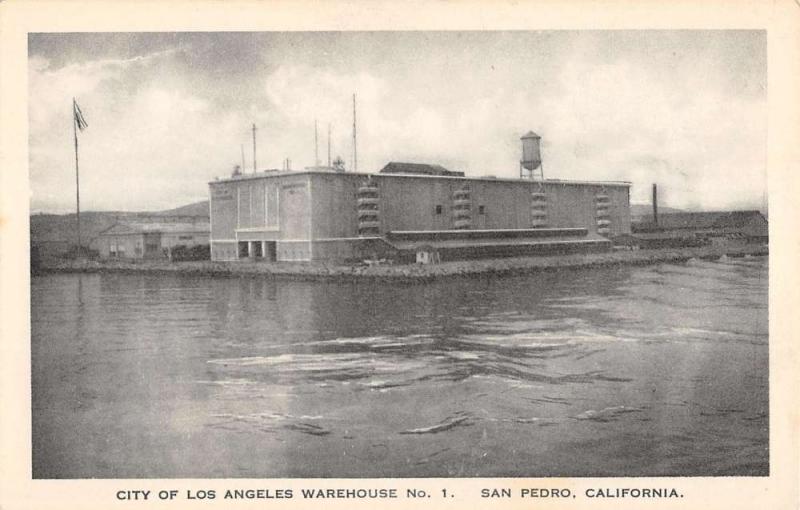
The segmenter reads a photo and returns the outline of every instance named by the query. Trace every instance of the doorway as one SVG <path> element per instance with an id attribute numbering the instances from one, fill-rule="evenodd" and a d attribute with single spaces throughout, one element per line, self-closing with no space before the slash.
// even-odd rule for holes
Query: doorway
<path id="1" fill-rule="evenodd" d="M 276 248 L 277 242 L 275 241 L 263 241 L 263 252 L 262 256 L 263 256 L 265 260 L 272 262 L 276 261 L 277 257 L 277 246 Z"/>

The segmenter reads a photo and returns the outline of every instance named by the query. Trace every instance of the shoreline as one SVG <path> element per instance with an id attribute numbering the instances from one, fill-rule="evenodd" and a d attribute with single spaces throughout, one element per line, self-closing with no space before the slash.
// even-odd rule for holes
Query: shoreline
<path id="1" fill-rule="evenodd" d="M 672 249 L 641 250 L 546 256 L 451 261 L 428 265 L 340 265 L 321 263 L 271 262 L 216 262 L 208 261 L 186 262 L 146 261 L 105 261 L 50 259 L 42 260 L 34 274 L 64 273 L 137 273 L 237 277 L 249 276 L 292 280 L 315 281 L 384 281 L 417 283 L 434 281 L 444 278 L 518 275 L 552 271 L 632 265 L 637 266 L 664 263 L 681 263 L 693 259 L 716 260 L 723 256 L 735 258 L 749 256 L 768 256 L 768 246 L 761 245 L 745 246 L 692 247 Z"/>

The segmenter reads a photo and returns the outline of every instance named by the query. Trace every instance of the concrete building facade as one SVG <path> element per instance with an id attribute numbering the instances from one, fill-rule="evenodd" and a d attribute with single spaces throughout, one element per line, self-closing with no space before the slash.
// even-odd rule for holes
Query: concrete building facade
<path id="1" fill-rule="evenodd" d="M 395 248 L 390 240 L 400 234 L 407 242 L 411 233 L 451 232 L 462 232 L 465 240 L 476 234 L 486 238 L 487 232 L 551 229 L 553 234 L 582 237 L 593 242 L 607 242 L 607 237 L 630 232 L 629 182 L 581 182 L 553 180 L 478 178 L 444 175 L 388 173 L 365 174 L 314 170 L 310 171 L 271 171 L 240 175 L 210 182 L 211 260 L 226 261 L 246 259 L 261 259 L 283 261 L 343 261 L 389 253 Z"/>

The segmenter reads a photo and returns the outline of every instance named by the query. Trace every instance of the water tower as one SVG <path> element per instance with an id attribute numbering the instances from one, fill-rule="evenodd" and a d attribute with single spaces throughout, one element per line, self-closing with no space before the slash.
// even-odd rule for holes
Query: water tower
<path id="1" fill-rule="evenodd" d="M 520 178 L 524 178 L 526 170 L 530 179 L 535 178 L 535 172 L 538 168 L 540 177 L 544 181 L 543 169 L 541 157 L 540 146 L 541 137 L 532 131 L 521 137 L 522 145 L 522 158 L 520 162 Z"/>

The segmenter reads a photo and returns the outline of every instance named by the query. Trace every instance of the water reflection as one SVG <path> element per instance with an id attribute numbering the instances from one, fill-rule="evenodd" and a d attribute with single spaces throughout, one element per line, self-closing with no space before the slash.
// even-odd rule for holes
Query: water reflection
<path id="1" fill-rule="evenodd" d="M 34 473 L 36 477 L 248 477 L 695 475 L 767 474 L 767 267 L 765 258 L 732 261 L 551 273 L 514 278 L 449 280 L 425 285 L 397 285 L 277 282 L 272 280 L 116 275 L 49 275 L 33 280 Z"/>

